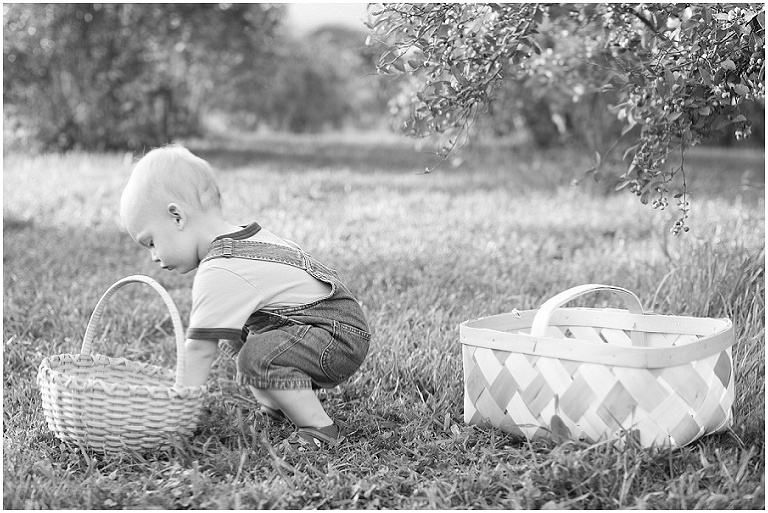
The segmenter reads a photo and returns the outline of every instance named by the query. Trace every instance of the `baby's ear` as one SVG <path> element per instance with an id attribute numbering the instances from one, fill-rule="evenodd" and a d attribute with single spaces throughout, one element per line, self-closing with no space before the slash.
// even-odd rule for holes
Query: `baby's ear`
<path id="1" fill-rule="evenodd" d="M 175 203 L 170 203 L 167 208 L 167 210 L 179 228 L 183 228 L 186 221 L 186 217 L 183 211 L 179 205 Z"/>

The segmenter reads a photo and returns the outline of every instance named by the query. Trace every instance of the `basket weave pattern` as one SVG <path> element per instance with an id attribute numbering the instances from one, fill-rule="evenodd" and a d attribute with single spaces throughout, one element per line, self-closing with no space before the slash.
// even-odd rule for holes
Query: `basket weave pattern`
<path id="1" fill-rule="evenodd" d="M 37 383 L 41 393 L 43 410 L 48 426 L 59 439 L 87 447 L 97 452 L 112 453 L 128 449 L 141 451 L 167 447 L 172 436 L 188 436 L 196 428 L 207 386 L 185 387 L 180 384 L 184 371 L 184 340 L 180 317 L 170 296 L 156 281 L 144 276 L 130 276 L 115 283 L 100 299 L 90 319 L 80 354 L 65 354 L 47 357 L 41 363 L 38 371 Z M 160 294 L 170 313 L 174 325 L 177 353 L 176 371 L 148 364 L 91 353 L 92 343 L 108 300 L 117 290 L 130 283 L 143 283 L 149 285 Z"/>
<path id="2" fill-rule="evenodd" d="M 538 310 L 487 318 L 462 324 L 463 359 L 465 383 L 464 408 L 466 423 L 496 426 L 508 433 L 527 438 L 580 439 L 591 442 L 631 435 L 643 446 L 683 446 L 705 435 L 726 429 L 731 424 L 734 393 L 731 353 L 732 335 L 730 321 L 643 315 L 638 299 L 629 299 L 630 311 L 603 309 L 557 309 L 567 299 L 594 290 L 616 288 L 593 285 L 567 291 Z M 642 320 L 661 329 L 633 330 Z M 591 354 L 598 348 L 602 353 Z"/>

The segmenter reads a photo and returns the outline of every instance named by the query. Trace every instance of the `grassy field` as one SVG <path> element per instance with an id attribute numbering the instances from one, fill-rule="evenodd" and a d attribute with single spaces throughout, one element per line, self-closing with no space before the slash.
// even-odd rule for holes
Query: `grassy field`
<path id="1" fill-rule="evenodd" d="M 590 164 L 571 149 L 537 153 L 488 145 L 469 148 L 460 167 L 421 173 L 435 159 L 414 149 L 413 143 L 390 137 L 243 137 L 229 142 L 190 142 L 190 147 L 217 167 L 230 219 L 240 222 L 256 220 L 270 230 L 292 240 L 337 270 L 361 299 L 375 335 L 368 360 L 350 382 L 321 394 L 330 413 L 358 430 L 341 450 L 329 455 L 280 457 L 273 448 L 290 432 L 256 417 L 249 395 L 233 383 L 234 365 L 221 358 L 215 366 L 201 427 L 193 439 L 165 452 L 108 459 L 63 445 L 46 428 L 35 383 L 36 368 L 46 355 L 77 352 L 91 311 L 106 288 L 123 276 L 138 273 L 154 277 L 169 290 L 185 320 L 189 312 L 192 277 L 164 273 L 120 227 L 116 204 L 133 159 L 130 154 L 4 155 L 3 428 L 4 508 L 9 509 L 234 509 L 238 508 L 469 509 L 683 509 L 764 508 L 765 470 L 765 220 L 763 151 L 700 150 L 687 158 L 692 189 L 691 233 L 677 239 L 667 233 L 673 214 L 655 211 L 627 193 L 607 195 L 602 184 L 569 185 Z M 558 291 L 590 281 L 631 288 L 656 313 L 732 318 L 737 340 L 734 350 L 736 385 L 735 421 L 731 432 L 709 436 L 682 450 L 652 452 L 603 444 L 520 442 L 499 431 L 464 425 L 461 353 L 457 324 L 470 318 L 536 307 Z M 104 334 L 96 339 L 96 352 L 172 366 L 174 362 L 170 322 L 161 301 L 149 290 L 134 286 L 117 293 L 105 315 Z M 591 306 L 619 306 L 601 294 L 583 302 Z"/>

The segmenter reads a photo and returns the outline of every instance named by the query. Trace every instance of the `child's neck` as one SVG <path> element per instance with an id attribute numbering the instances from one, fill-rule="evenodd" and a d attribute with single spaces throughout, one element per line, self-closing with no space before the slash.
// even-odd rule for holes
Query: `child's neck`
<path id="1" fill-rule="evenodd" d="M 213 240 L 220 236 L 232 233 L 241 230 L 241 226 L 232 224 L 222 217 L 212 217 L 212 218 L 201 220 L 201 225 L 198 233 L 200 234 L 200 242 L 198 250 L 201 260 L 207 253 L 210 245 Z"/>

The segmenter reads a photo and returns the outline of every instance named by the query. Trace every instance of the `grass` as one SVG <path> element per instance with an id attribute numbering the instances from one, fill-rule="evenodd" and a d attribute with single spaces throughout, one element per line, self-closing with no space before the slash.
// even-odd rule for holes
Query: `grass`
<path id="1" fill-rule="evenodd" d="M 359 373 L 341 387 L 320 393 L 330 413 L 359 429 L 347 446 L 332 455 L 281 458 L 273 449 L 289 431 L 258 418 L 246 391 L 233 384 L 234 364 L 221 358 L 215 367 L 201 427 L 194 438 L 162 453 L 106 458 L 61 444 L 46 428 L 34 379 L 39 362 L 47 355 L 77 352 L 92 308 L 105 289 L 124 275 L 139 273 L 154 277 L 169 290 L 185 319 L 189 313 L 191 277 L 162 273 L 119 227 L 115 203 L 131 166 L 130 154 L 5 155 L 3 301 L 4 507 L 8 509 L 233 509 L 237 508 L 432 509 L 687 509 L 765 508 L 765 285 L 763 152 L 703 151 L 688 158 L 695 189 L 690 233 L 679 239 L 666 234 L 673 215 L 643 206 L 628 194 L 608 195 L 600 184 L 568 185 L 590 163 L 571 148 L 539 153 L 488 145 L 469 149 L 461 166 L 420 174 L 433 160 L 406 141 L 389 137 L 265 137 L 189 143 L 218 169 L 229 217 L 241 223 L 255 219 L 270 230 L 294 241 L 339 271 L 362 301 L 375 335 L 370 354 Z M 457 325 L 467 319 L 518 309 L 535 308 L 554 293 L 587 282 L 609 283 L 632 289 L 648 308 L 660 313 L 732 318 L 736 329 L 735 359 L 736 396 L 734 428 L 676 451 L 646 451 L 603 444 L 523 442 L 496 430 L 465 425 L 462 418 L 463 385 Z M 96 351 L 170 366 L 175 362 L 167 314 L 150 290 L 123 288 L 110 304 Z M 599 295 L 584 302 L 594 306 L 614 305 L 611 297 Z"/>

